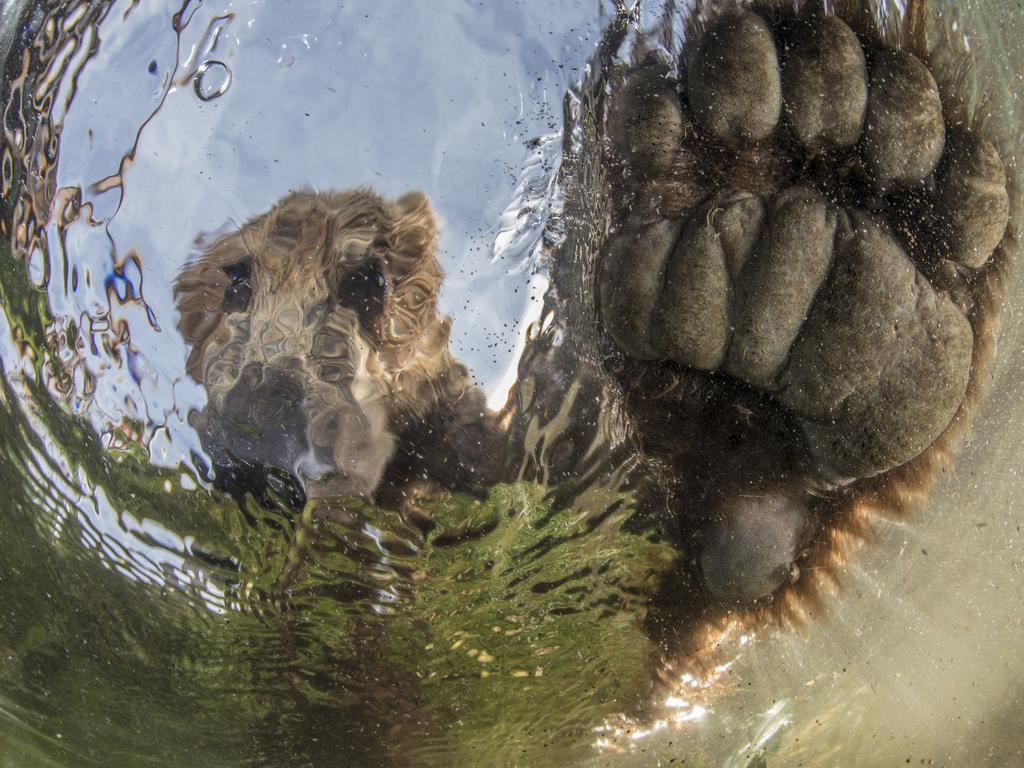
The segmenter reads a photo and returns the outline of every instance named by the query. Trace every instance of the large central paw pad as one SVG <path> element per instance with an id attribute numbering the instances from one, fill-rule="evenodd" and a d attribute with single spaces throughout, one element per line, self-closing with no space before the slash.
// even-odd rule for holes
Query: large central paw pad
<path id="1" fill-rule="evenodd" d="M 752 11 L 724 13 L 688 41 L 677 78 L 659 65 L 641 65 L 622 76 L 608 104 L 607 129 L 617 161 L 621 215 L 602 255 L 598 273 L 600 319 L 617 346 L 630 356 L 724 375 L 769 395 L 797 422 L 820 477 L 839 483 L 878 474 L 912 460 L 938 438 L 963 403 L 971 372 L 974 335 L 964 304 L 951 298 L 951 286 L 973 278 L 1005 236 L 1009 207 L 1003 163 L 991 144 L 965 129 L 947 126 L 937 85 L 926 64 L 910 53 L 861 38 L 840 18 L 815 12 L 773 26 Z"/>

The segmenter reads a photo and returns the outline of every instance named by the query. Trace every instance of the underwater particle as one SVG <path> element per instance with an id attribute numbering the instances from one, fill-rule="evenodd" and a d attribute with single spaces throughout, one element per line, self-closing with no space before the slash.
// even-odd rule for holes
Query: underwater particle
<path id="1" fill-rule="evenodd" d="M 217 60 L 207 60 L 199 67 L 194 78 L 194 88 L 197 96 L 203 101 L 210 101 L 224 94 L 228 89 L 232 80 L 232 73 L 225 63 Z"/>

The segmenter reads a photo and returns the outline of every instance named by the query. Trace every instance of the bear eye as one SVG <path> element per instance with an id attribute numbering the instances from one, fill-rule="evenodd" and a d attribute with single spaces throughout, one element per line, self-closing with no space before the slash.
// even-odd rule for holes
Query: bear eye
<path id="1" fill-rule="evenodd" d="M 384 310 L 387 294 L 388 282 L 381 263 L 377 261 L 371 261 L 344 276 L 338 287 L 337 298 L 341 304 L 356 311 L 362 324 L 367 326 L 379 317 Z"/>
<path id="2" fill-rule="evenodd" d="M 230 281 L 224 292 L 221 310 L 226 313 L 244 312 L 249 306 L 252 296 L 251 269 L 250 261 L 246 260 L 222 267 L 223 271 Z"/>

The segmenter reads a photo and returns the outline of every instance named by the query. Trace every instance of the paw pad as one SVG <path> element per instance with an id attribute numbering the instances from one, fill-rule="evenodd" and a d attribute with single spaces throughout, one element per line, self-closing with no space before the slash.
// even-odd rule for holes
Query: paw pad
<path id="1" fill-rule="evenodd" d="M 906 51 L 884 50 L 878 53 L 871 69 L 865 126 L 862 142 L 865 164 L 877 184 L 899 183 L 906 184 L 920 183 L 934 171 L 944 149 L 945 133 L 941 103 L 936 82 L 927 68 L 919 59 Z"/>
<path id="2" fill-rule="evenodd" d="M 703 36 L 687 69 L 687 84 L 691 107 L 696 120 L 710 135 L 727 144 L 734 145 L 744 141 L 764 139 L 775 130 L 779 120 L 782 102 L 779 66 L 773 36 L 767 25 L 758 15 L 739 12 L 722 16 Z"/>
<path id="3" fill-rule="evenodd" d="M 618 205 L 616 228 L 601 254 L 597 280 L 600 320 L 613 341 L 628 356 L 719 374 L 770 397 L 795 420 L 819 475 L 838 483 L 875 475 L 912 460 L 938 438 L 963 402 L 971 370 L 974 336 L 963 307 L 953 301 L 944 285 L 929 281 L 945 267 L 966 280 L 984 266 L 1005 235 L 1009 213 L 1004 165 L 993 145 L 968 130 L 946 126 L 939 90 L 927 65 L 911 53 L 859 37 L 841 18 L 817 12 L 771 24 L 753 11 L 729 11 L 686 42 L 678 80 L 650 62 L 627 72 L 612 91 L 606 115 Z"/>
<path id="4" fill-rule="evenodd" d="M 801 27 L 795 35 L 782 74 L 785 116 L 796 138 L 810 153 L 855 145 L 860 138 L 868 99 L 867 67 L 863 50 L 857 37 L 845 23 L 836 17 L 826 16 Z"/>

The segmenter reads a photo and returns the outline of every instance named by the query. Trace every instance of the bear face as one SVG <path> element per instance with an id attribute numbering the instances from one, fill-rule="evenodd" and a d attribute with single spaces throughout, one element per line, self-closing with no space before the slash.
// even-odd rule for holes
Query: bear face
<path id="1" fill-rule="evenodd" d="M 179 276 L 174 287 L 183 336 L 192 347 L 187 372 L 206 387 L 209 405 L 194 421 L 208 450 L 220 470 L 248 466 L 297 478 L 306 496 L 373 496 L 398 449 L 399 437 L 409 422 L 424 422 L 441 403 L 473 398 L 467 373 L 448 352 L 449 319 L 439 314 L 436 303 L 443 276 L 435 256 L 438 223 L 426 197 L 414 192 L 390 203 L 365 188 L 344 192 L 292 192 L 270 210 L 213 244 Z"/>

